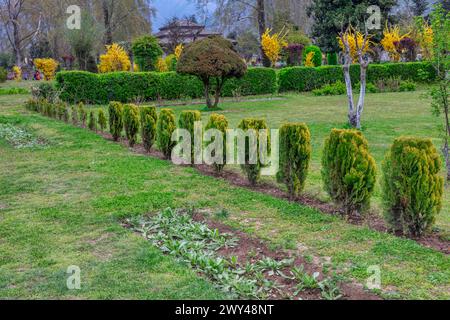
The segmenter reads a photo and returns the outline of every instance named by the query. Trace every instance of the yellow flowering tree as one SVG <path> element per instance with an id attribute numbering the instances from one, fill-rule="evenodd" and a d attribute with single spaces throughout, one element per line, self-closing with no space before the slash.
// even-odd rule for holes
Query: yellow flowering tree
<path id="1" fill-rule="evenodd" d="M 18 82 L 20 82 L 22 79 L 22 71 L 20 67 L 16 65 L 17 66 L 13 66 L 12 70 L 14 74 L 14 80 Z"/>
<path id="2" fill-rule="evenodd" d="M 271 29 L 267 29 L 262 36 L 261 43 L 262 48 L 265 54 L 271 62 L 273 67 L 279 59 L 283 48 L 288 45 L 285 39 L 286 33 L 281 32 L 271 35 Z"/>
<path id="3" fill-rule="evenodd" d="M 432 28 L 424 18 L 420 17 L 416 20 L 415 36 L 414 39 L 419 44 L 421 49 L 421 53 L 424 59 L 428 60 L 432 59 L 433 55 L 433 49 L 434 33 Z"/>
<path id="4" fill-rule="evenodd" d="M 399 52 L 397 45 L 402 39 L 408 36 L 408 34 L 402 35 L 401 35 L 399 26 L 394 26 L 390 28 L 387 25 L 383 33 L 383 38 L 381 42 L 381 46 L 382 45 L 384 50 L 389 53 L 390 58 L 394 61 L 399 61 L 401 57 L 401 52 Z"/>
<path id="5" fill-rule="evenodd" d="M 306 56 L 305 63 L 303 64 L 307 67 L 314 67 L 315 65 L 313 60 L 315 55 L 315 52 L 309 52 Z"/>
<path id="6" fill-rule="evenodd" d="M 165 59 L 161 57 L 157 59 L 156 66 L 156 70 L 159 72 L 166 72 L 168 71 L 168 67 Z"/>
<path id="7" fill-rule="evenodd" d="M 368 41 L 365 41 L 365 36 L 361 32 L 353 30 L 353 27 L 346 36 L 350 50 L 350 53 L 353 63 L 358 63 L 359 57 L 358 50 L 361 50 L 362 55 L 370 52 L 370 46 L 373 44 L 370 40 L 371 36 L 368 34 Z M 342 51 L 345 51 L 345 46 L 342 39 L 338 37 L 339 44 Z"/>
<path id="8" fill-rule="evenodd" d="M 124 48 L 119 45 L 115 43 L 106 47 L 107 51 L 104 55 L 100 55 L 100 63 L 98 67 L 100 73 L 104 73 L 118 71 L 129 71 L 131 67 L 131 63 L 127 53 Z"/>
<path id="9" fill-rule="evenodd" d="M 180 44 L 176 46 L 174 53 L 178 62 L 179 58 L 180 59 L 182 53 L 184 48 L 183 44 Z"/>
<path id="10" fill-rule="evenodd" d="M 53 80 L 55 76 L 55 74 L 59 64 L 56 60 L 49 58 L 40 58 L 34 60 L 34 64 L 36 68 L 44 74 L 44 79 L 48 81 Z"/>

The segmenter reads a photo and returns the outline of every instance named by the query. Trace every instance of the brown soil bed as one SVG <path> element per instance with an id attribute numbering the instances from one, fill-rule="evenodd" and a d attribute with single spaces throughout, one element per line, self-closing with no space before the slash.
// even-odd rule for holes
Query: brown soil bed
<path id="1" fill-rule="evenodd" d="M 247 179 L 238 173 L 227 170 L 218 175 L 211 166 L 203 165 L 196 165 L 195 168 L 200 172 L 205 175 L 225 180 L 235 186 L 242 187 L 247 189 L 290 201 L 294 201 L 302 205 L 310 207 L 331 215 L 338 216 L 342 216 L 342 211 L 332 204 L 324 202 L 309 196 L 303 195 L 294 199 L 290 199 L 289 195 L 284 191 L 279 189 L 276 185 L 268 183 L 260 183 L 256 186 L 252 186 Z M 450 252 L 450 241 L 441 238 L 439 233 L 436 232 L 421 238 L 408 238 L 417 242 L 426 247 L 434 249 L 448 255 Z M 354 225 L 365 225 L 374 230 L 385 233 L 390 232 L 385 222 L 381 217 L 374 215 L 369 215 L 365 218 L 358 216 L 353 216 L 346 219 L 347 222 Z M 133 148 L 129 148 L 127 139 L 123 138 L 120 141 L 121 144 L 137 153 L 150 156 L 161 159 L 165 159 L 162 153 L 156 150 L 152 149 L 150 153 L 146 151 L 142 144 L 136 144 Z M 107 140 L 113 141 L 112 136 L 108 133 L 99 133 Z M 405 237 L 400 234 L 394 234 L 399 237 Z"/>

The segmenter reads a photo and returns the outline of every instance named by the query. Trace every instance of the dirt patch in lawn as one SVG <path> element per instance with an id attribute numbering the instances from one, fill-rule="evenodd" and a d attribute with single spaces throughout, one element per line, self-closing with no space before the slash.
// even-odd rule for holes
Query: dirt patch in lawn
<path id="1" fill-rule="evenodd" d="M 334 205 L 306 195 L 304 195 L 291 199 L 288 194 L 275 185 L 268 183 L 260 183 L 256 186 L 252 186 L 245 177 L 238 173 L 228 170 L 224 170 L 221 174 L 217 174 L 212 166 L 202 165 L 196 165 L 195 168 L 202 174 L 227 181 L 233 185 L 279 198 L 299 203 L 299 204 L 313 208 L 325 213 L 335 216 L 343 217 L 343 211 Z M 361 226 L 364 225 L 373 230 L 385 233 L 389 233 L 389 229 L 384 220 L 380 217 L 376 215 L 368 215 L 364 217 L 357 215 L 345 218 L 348 223 Z M 426 247 L 434 249 L 446 254 L 450 254 L 450 241 L 441 238 L 441 236 L 437 231 L 421 238 L 408 238 L 417 242 Z M 142 144 L 136 144 L 133 148 L 129 148 L 127 139 L 122 138 L 119 142 L 124 146 L 139 154 L 150 156 L 161 159 L 166 160 L 162 153 L 153 149 L 149 152 L 146 151 Z M 99 134 L 108 140 L 113 141 L 112 137 L 108 132 Z M 399 237 L 404 238 L 402 234 L 391 233 Z"/>

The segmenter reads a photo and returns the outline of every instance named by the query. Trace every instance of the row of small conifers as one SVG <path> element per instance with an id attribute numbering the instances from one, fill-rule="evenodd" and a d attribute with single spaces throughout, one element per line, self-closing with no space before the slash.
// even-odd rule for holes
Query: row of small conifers
<path id="1" fill-rule="evenodd" d="M 444 189 L 444 180 L 440 173 L 442 163 L 438 152 L 430 140 L 410 137 L 401 137 L 395 140 L 382 165 L 383 176 L 382 183 L 386 222 L 391 226 L 393 231 L 399 231 L 406 235 L 420 236 L 430 231 L 441 208 Z M 322 160 L 322 176 L 324 187 L 332 199 L 343 208 L 343 212 L 348 215 L 365 212 L 370 207 L 370 200 L 375 188 L 377 176 L 377 168 L 374 158 L 370 155 L 367 141 L 361 132 L 354 130 L 342 130 L 334 129 L 326 140 Z M 124 105 L 117 102 L 111 102 L 108 109 L 109 129 L 115 141 L 120 140 L 124 131 L 130 146 L 135 146 L 139 132 L 144 146 L 148 152 L 156 145 L 166 158 L 170 157 L 175 144 L 171 138 L 177 127 L 175 113 L 170 109 L 162 109 L 158 114 L 156 108 L 151 106 L 139 107 L 130 104 Z M 279 183 L 285 183 L 291 197 L 299 195 L 304 189 L 312 152 L 310 131 L 304 123 L 287 123 L 280 130 L 280 168 L 277 176 Z M 107 126 L 107 118 L 102 109 L 87 112 L 83 104 L 70 107 L 63 103 L 50 103 L 45 100 L 30 100 L 26 105 L 29 110 L 40 112 L 44 115 L 96 131 L 105 131 Z M 178 128 L 188 129 L 192 133 L 195 121 L 201 121 L 201 113 L 197 111 L 183 111 L 178 121 Z M 229 126 L 226 116 L 212 113 L 205 129 L 216 129 L 225 133 Z M 257 184 L 262 167 L 260 163 L 240 165 L 252 185 Z M 243 119 L 239 125 L 239 129 L 246 130 L 253 129 L 257 131 L 268 128 L 265 120 L 257 119 Z M 218 173 L 224 169 L 224 164 L 214 164 L 215 169 Z"/>

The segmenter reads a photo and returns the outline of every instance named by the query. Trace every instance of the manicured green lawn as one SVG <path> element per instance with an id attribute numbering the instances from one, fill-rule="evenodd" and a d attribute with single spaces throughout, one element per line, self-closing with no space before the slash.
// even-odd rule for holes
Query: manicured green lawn
<path id="1" fill-rule="evenodd" d="M 194 169 L 177 167 L 167 162 L 134 154 L 122 146 L 109 142 L 90 132 L 27 112 L 21 105 L 27 96 L 0 97 L 0 123 L 12 123 L 29 129 L 50 141 L 48 148 L 36 150 L 15 150 L 1 140 L 0 150 L 0 298 L 219 298 L 223 296 L 207 282 L 199 278 L 185 266 L 179 265 L 121 226 L 119 219 L 168 207 L 195 206 L 199 208 L 226 209 L 230 214 L 225 223 L 266 240 L 275 248 L 298 250 L 309 259 L 326 262 L 347 277 L 365 284 L 369 265 L 379 265 L 382 272 L 383 296 L 388 297 L 449 299 L 450 259 L 443 254 L 423 247 L 414 242 L 351 225 L 315 210 L 265 195 L 234 187 L 223 181 L 201 175 Z M 285 121 L 306 121 L 312 130 L 314 150 L 312 173 L 308 181 L 308 192 L 324 197 L 320 190 L 319 169 L 321 146 L 328 131 L 345 123 L 345 97 L 318 98 L 305 95 L 288 95 L 284 100 L 257 102 L 226 103 L 221 107 L 234 126 L 243 117 L 265 117 L 273 128 Z M 436 119 L 430 114 L 428 104 L 419 99 L 419 93 L 369 95 L 364 121 L 366 134 L 378 163 L 395 136 L 406 134 L 434 137 L 435 144 L 439 143 Z M 79 265 L 82 271 L 82 289 L 76 292 L 67 290 L 65 269 L 70 265 Z M 449 224 L 449 196 L 447 190 L 445 207 L 439 219 L 439 227 L 446 228 Z M 176 107 L 177 112 L 188 107 Z M 379 201 L 375 199 L 375 212 Z"/>

